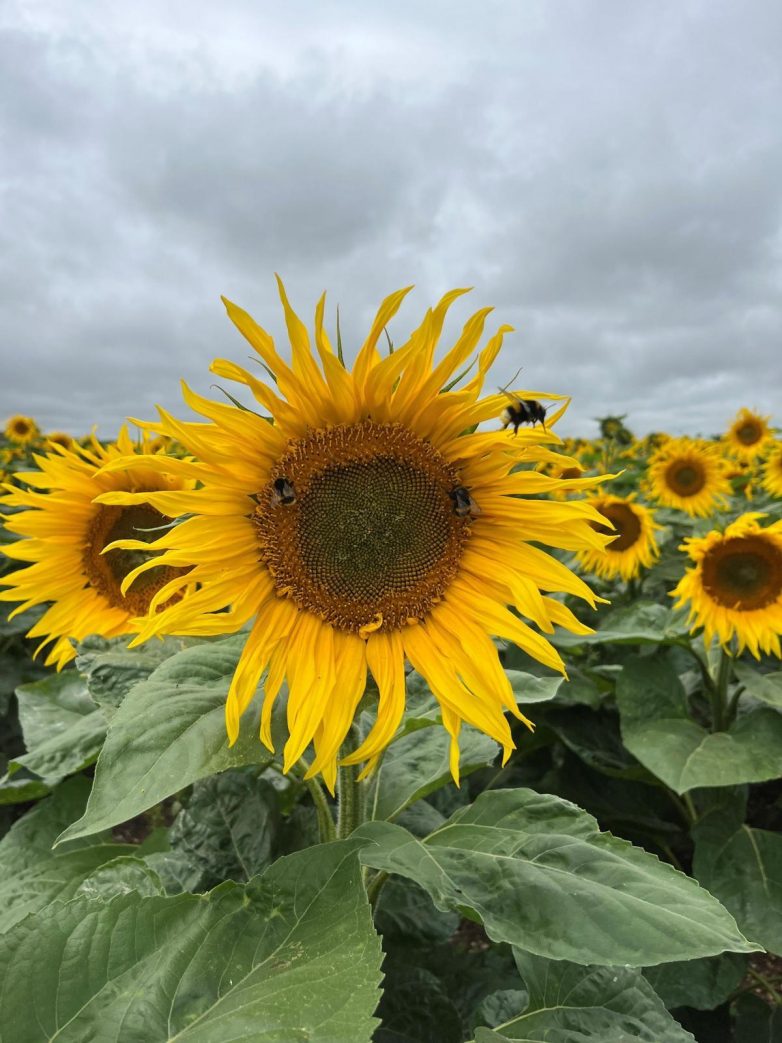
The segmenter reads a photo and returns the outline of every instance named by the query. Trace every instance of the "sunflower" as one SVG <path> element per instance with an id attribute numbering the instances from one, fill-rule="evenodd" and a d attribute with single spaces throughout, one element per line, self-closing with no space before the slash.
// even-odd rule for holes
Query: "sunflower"
<path id="1" fill-rule="evenodd" d="M 260 737 L 271 750 L 271 708 L 286 678 L 288 731 L 283 768 L 287 772 L 313 741 L 315 754 L 307 775 L 320 773 L 333 791 L 340 751 L 371 672 L 378 689 L 377 718 L 367 737 L 342 763 L 366 763 L 366 775 L 398 729 L 405 707 L 405 659 L 425 678 L 438 701 L 451 739 L 450 766 L 458 781 L 458 735 L 464 721 L 494 737 L 507 756 L 514 745 L 505 709 L 524 721 L 490 635 L 511 639 L 541 663 L 564 672 L 559 654 L 539 632 L 506 607 L 510 604 L 548 634 L 559 624 L 577 633 L 588 632 L 564 604 L 541 591 L 565 591 L 595 604 L 594 595 L 580 579 L 535 543 L 574 550 L 606 543 L 590 524 L 600 516 L 588 505 L 521 498 L 558 488 L 562 483 L 531 468 L 556 456 L 543 443 L 560 443 L 550 430 L 476 431 L 477 424 L 500 416 L 508 400 L 501 394 L 478 399 L 486 375 L 510 327 L 502 326 L 477 355 L 477 374 L 461 391 L 445 385 L 477 348 L 490 307 L 470 318 L 455 344 L 436 365 L 434 355 L 448 308 L 465 290 L 448 292 L 403 346 L 382 358 L 376 346 L 410 288 L 399 291 L 383 301 L 351 372 L 335 354 L 323 326 L 325 294 L 315 310 L 314 355 L 308 333 L 278 283 L 293 355 L 290 366 L 278 353 L 270 336 L 245 312 L 226 300 L 228 315 L 276 379 L 273 388 L 231 361 L 215 360 L 212 372 L 247 386 L 265 415 L 202 398 L 184 386 L 184 400 L 210 423 L 182 423 L 159 408 L 160 422 L 145 426 L 179 441 L 199 462 L 176 462 L 175 473 L 200 481 L 198 491 L 151 494 L 148 501 L 166 514 L 188 517 L 151 545 L 171 567 L 192 566 L 199 589 L 187 602 L 172 605 L 145 621 L 134 645 L 157 634 L 230 632 L 251 618 L 255 620 L 227 695 L 226 719 L 229 742 L 237 741 L 240 719 L 267 670 Z M 515 396 L 557 401 L 556 423 L 570 401 L 564 396 L 518 391 Z M 140 498 L 112 492 L 99 497 L 104 504 L 134 504 Z M 151 603 L 154 610 L 176 588 L 163 586 Z M 125 539 L 114 545 L 133 551 L 139 544 Z M 588 478 L 579 485 L 592 488 L 601 478 Z M 150 566 L 142 564 L 126 582 Z"/>
<path id="2" fill-rule="evenodd" d="M 181 488 L 184 481 L 144 468 L 124 427 L 115 445 L 104 447 L 93 437 L 90 449 L 74 446 L 71 450 L 55 445 L 51 453 L 33 456 L 38 469 L 14 475 L 29 488 L 7 486 L 0 505 L 18 510 L 4 518 L 6 528 L 24 538 L 3 546 L 3 554 L 29 564 L 0 578 L 0 585 L 11 588 L 0 592 L 0 600 L 22 602 L 10 616 L 46 602 L 53 602 L 26 636 L 44 638 L 37 650 L 51 644 L 45 664 L 61 668 L 76 655 L 69 639 L 81 640 L 93 634 L 109 637 L 133 631 L 132 619 L 147 612 L 152 597 L 162 587 L 179 583 L 178 591 L 170 594 L 172 601 L 180 597 L 186 570 L 164 566 L 150 570 L 124 597 L 119 588 L 128 572 L 149 555 L 143 549 L 152 532 L 172 521 L 143 501 L 130 507 L 96 505 L 94 497 L 109 490 L 155 490 Z M 107 545 L 119 537 L 143 534 L 137 551 L 103 552 Z M 98 473 L 100 468 L 122 457 L 127 466 L 117 471 Z"/>
<path id="3" fill-rule="evenodd" d="M 761 416 L 743 407 L 737 415 L 724 437 L 730 452 L 740 460 L 749 461 L 753 460 L 763 452 L 773 437 L 771 430 L 767 422 L 769 418 Z"/>
<path id="4" fill-rule="evenodd" d="M 782 442 L 776 442 L 772 447 L 763 467 L 763 476 L 761 484 L 763 488 L 773 496 L 778 497 L 782 497 Z"/>
<path id="5" fill-rule="evenodd" d="M 705 640 L 709 644 L 715 635 L 724 648 L 736 636 L 739 655 L 746 646 L 757 659 L 761 651 L 781 657 L 780 636 L 782 632 L 782 520 L 763 528 L 758 522 L 765 515 L 747 512 L 727 527 L 724 532 L 712 531 L 704 537 L 687 539 L 681 547 L 695 563 L 685 574 L 670 596 L 678 598 L 675 607 L 690 602 L 690 625 L 694 628 L 703 627 Z"/>
<path id="6" fill-rule="evenodd" d="M 15 415 L 10 418 L 7 423 L 5 429 L 5 435 L 8 440 L 20 444 L 25 444 L 37 438 L 39 434 L 39 429 L 33 418 L 20 415 Z"/>
<path id="7" fill-rule="evenodd" d="M 66 449 L 70 449 L 74 443 L 74 439 L 66 433 L 57 431 L 46 435 L 46 441 L 49 443 L 53 443 Z"/>
<path id="8" fill-rule="evenodd" d="M 646 483 L 653 498 L 663 505 L 683 510 L 690 515 L 704 517 L 725 504 L 725 497 L 732 491 L 718 449 L 710 444 L 686 438 L 669 439 L 649 460 Z"/>
<path id="9" fill-rule="evenodd" d="M 659 553 L 654 531 L 660 528 L 654 520 L 653 512 L 633 500 L 632 496 L 625 498 L 614 496 L 603 495 L 590 498 L 588 502 L 602 515 L 607 524 L 594 524 L 598 531 L 615 537 L 601 550 L 590 548 L 578 552 L 577 559 L 582 568 L 603 578 L 610 579 L 618 576 L 627 581 L 639 575 L 642 567 L 650 569 Z"/>

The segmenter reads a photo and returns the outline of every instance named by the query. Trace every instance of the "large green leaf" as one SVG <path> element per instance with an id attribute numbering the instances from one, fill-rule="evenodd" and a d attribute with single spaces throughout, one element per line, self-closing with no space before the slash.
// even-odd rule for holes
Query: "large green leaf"
<path id="1" fill-rule="evenodd" d="M 57 899 L 68 899 L 78 892 L 83 882 L 100 867 L 120 856 L 131 854 L 135 850 L 131 845 L 96 843 L 89 847 L 79 841 L 58 852 L 52 852 L 51 846 L 58 833 L 82 811 L 89 786 L 84 778 L 75 778 L 62 784 L 52 795 L 15 823 L 0 843 L 0 932 L 7 930 L 28 914 L 38 912 Z"/>
<path id="2" fill-rule="evenodd" d="M 588 644 L 609 644 L 628 645 L 674 643 L 687 633 L 686 618 L 667 607 L 654 602 L 639 602 L 632 605 L 619 607 L 600 616 L 597 630 L 592 635 L 577 635 L 559 632 L 549 638 L 558 648 L 570 648 Z"/>
<path id="3" fill-rule="evenodd" d="M 672 665 L 665 658 L 639 657 L 627 661 L 617 683 L 617 699 L 621 715 L 622 735 L 628 749 L 639 761 L 679 795 L 696 787 L 719 787 L 771 779 L 782 775 L 782 715 L 769 708 L 759 707 L 740 715 L 728 731 L 711 733 L 691 719 L 688 713 L 684 689 Z"/>
<path id="4" fill-rule="evenodd" d="M 11 778 L 21 767 L 39 776 L 46 786 L 52 787 L 66 777 L 94 762 L 103 743 L 106 733 L 106 721 L 104 715 L 91 699 L 84 681 L 74 669 L 52 674 L 43 679 L 17 688 L 19 716 L 27 752 L 9 762 L 8 774 Z"/>
<path id="5" fill-rule="evenodd" d="M 241 635 L 218 642 L 205 643 L 185 650 L 164 661 L 148 678 L 130 689 L 111 720 L 108 734 L 97 763 L 94 784 L 84 817 L 64 832 L 62 839 L 88 835 L 124 822 L 198 780 L 231 767 L 267 763 L 271 757 L 258 740 L 260 701 L 257 697 L 243 718 L 239 741 L 229 749 L 225 730 L 224 707 L 227 690 L 246 636 Z"/>
<path id="6" fill-rule="evenodd" d="M 236 769 L 196 782 L 186 808 L 178 816 L 171 830 L 171 845 L 173 850 L 185 854 L 191 864 L 199 870 L 198 890 L 207 889 L 226 879 L 246 881 L 263 869 L 271 860 L 278 827 L 278 818 L 276 794 L 270 783 L 257 777 L 251 769 Z"/>
<path id="7" fill-rule="evenodd" d="M 450 738 L 440 723 L 421 719 L 422 726 L 398 739 L 386 750 L 379 766 L 370 782 L 368 801 L 370 817 L 378 819 L 394 819 L 406 808 L 450 782 L 449 751 Z M 460 736 L 460 772 L 464 776 L 495 761 L 499 750 L 498 743 L 472 728 L 465 727 Z"/>
<path id="8" fill-rule="evenodd" d="M 193 643 L 193 639 L 172 637 L 151 641 L 138 648 L 128 649 L 128 636 L 110 639 L 92 635 L 79 645 L 76 660 L 76 669 L 84 676 L 89 692 L 108 719 L 112 716 L 129 690 L 140 681 L 146 679 L 164 661 Z"/>
<path id="9" fill-rule="evenodd" d="M 744 953 L 723 953 L 718 956 L 702 959 L 661 965 L 643 970 L 645 976 L 668 1009 L 685 1006 L 701 1010 L 710 1010 L 724 1003 L 737 988 L 745 976 L 748 959 Z"/>
<path id="10" fill-rule="evenodd" d="M 746 688 L 746 694 L 772 706 L 778 709 L 782 709 L 782 671 L 762 673 L 747 663 L 737 659 L 734 663 L 734 671 L 739 681 Z"/>
<path id="11" fill-rule="evenodd" d="M 698 880 L 729 909 L 742 929 L 772 952 L 782 955 L 782 834 L 749 827 L 733 813 L 718 805 L 705 815 L 697 824 L 693 832 L 695 843 L 693 871 Z"/>
<path id="12" fill-rule="evenodd" d="M 519 970 L 529 992 L 529 1002 L 523 1014 L 493 1030 L 481 1029 L 476 1030 L 476 1043 L 499 1043 L 504 1040 L 522 1040 L 528 1043 L 628 1043 L 636 1040 L 648 1043 L 695 1043 L 694 1038 L 673 1019 L 642 974 L 638 971 L 617 968 L 587 967 L 565 962 L 554 962 L 517 950 L 515 954 Z"/>
<path id="13" fill-rule="evenodd" d="M 342 842 L 300 852 L 281 859 L 245 886 L 228 882 L 204 896 L 142 897 L 131 893 L 107 902 L 83 898 L 50 907 L 45 914 L 29 917 L 0 939 L 0 1024 L 7 1043 L 82 1043 L 86 1040 L 110 1040 L 114 1043 L 230 1043 L 284 1043 L 305 1039 L 313 1043 L 368 1043 L 377 1020 L 372 1016 L 379 997 L 381 949 L 373 927 L 353 842 Z"/>
<path id="14" fill-rule="evenodd" d="M 560 798 L 520 789 L 484 792 L 472 805 L 456 812 L 446 825 L 422 842 L 397 825 L 385 822 L 368 822 L 355 833 L 367 842 L 360 855 L 366 865 L 411 878 L 429 891 L 439 909 L 462 909 L 480 917 L 490 938 L 519 945 L 541 956 L 605 965 L 641 966 L 711 955 L 727 950 L 752 951 L 755 947 L 740 934 L 732 917 L 711 895 L 690 878 L 630 843 L 600 832 L 594 818 Z"/>

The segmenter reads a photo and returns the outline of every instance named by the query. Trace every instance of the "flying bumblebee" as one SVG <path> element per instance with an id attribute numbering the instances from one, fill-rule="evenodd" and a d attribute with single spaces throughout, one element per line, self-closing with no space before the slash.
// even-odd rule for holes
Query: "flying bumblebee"
<path id="1" fill-rule="evenodd" d="M 503 389 L 499 390 L 509 398 L 511 404 L 502 413 L 503 430 L 512 424 L 515 435 L 522 424 L 534 424 L 539 421 L 545 430 L 546 409 L 538 400 L 528 399 L 518 399 L 511 395 Z"/>

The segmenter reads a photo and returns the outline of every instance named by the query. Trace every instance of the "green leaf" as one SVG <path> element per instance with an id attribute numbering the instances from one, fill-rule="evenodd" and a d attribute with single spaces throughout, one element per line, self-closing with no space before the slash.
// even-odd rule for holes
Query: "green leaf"
<path id="1" fill-rule="evenodd" d="M 398 739 L 386 750 L 378 768 L 371 779 L 368 800 L 371 817 L 375 819 L 391 819 L 396 817 L 410 805 L 453 781 L 449 765 L 449 737 L 440 723 L 422 720 L 422 727 Z M 460 736 L 460 771 L 463 776 L 492 763 L 499 753 L 499 746 L 492 739 L 470 727 L 465 727 Z"/>
<path id="2" fill-rule="evenodd" d="M 382 1023 L 373 1037 L 373 1043 L 430 1043 L 435 1040 L 439 1043 L 461 1043 L 464 1038 L 461 1018 L 443 984 L 430 969 L 409 964 L 402 960 L 388 960 L 384 961 L 384 994 L 377 1012 Z"/>
<path id="3" fill-rule="evenodd" d="M 193 643 L 192 639 L 169 637 L 159 640 L 151 641 L 136 649 L 127 649 L 128 636 L 108 639 L 92 635 L 79 645 L 76 660 L 76 668 L 85 678 L 88 690 L 95 701 L 103 710 L 106 717 L 110 719 L 130 689 L 138 682 L 147 678 L 164 661 Z"/>
<path id="4" fill-rule="evenodd" d="M 782 954 L 782 835 L 751 827 L 726 817 L 720 807 L 716 807 L 696 824 L 693 833 L 695 844 L 693 871 L 699 882 L 716 896 L 734 916 L 741 929 L 774 953 Z"/>
<path id="5" fill-rule="evenodd" d="M 522 709 L 527 705 L 543 702 L 547 702 L 555 698 L 564 680 L 562 676 L 537 676 L 518 670 L 507 670 L 506 673 L 519 705 Z"/>
<path id="6" fill-rule="evenodd" d="M 39 779 L 27 777 L 17 774 L 13 778 L 5 777 L 0 780 L 0 806 L 22 803 L 38 800 L 51 792 L 51 788 Z"/>
<path id="7" fill-rule="evenodd" d="M 771 1006 L 757 995 L 745 994 L 737 998 L 732 1007 L 734 1018 L 734 1043 L 782 1043 L 782 1006 L 778 1005 Z"/>
<path id="8" fill-rule="evenodd" d="M 84 879 L 75 892 L 76 897 L 98 898 L 106 901 L 117 896 L 134 892 L 144 896 L 166 894 L 161 878 L 145 860 L 134 856 L 126 855 L 114 859 L 101 866 Z"/>
<path id="9" fill-rule="evenodd" d="M 22 767 L 40 777 L 46 786 L 53 787 L 69 775 L 79 771 L 94 762 L 104 741 L 106 730 L 105 717 L 90 697 L 84 681 L 75 670 L 67 670 L 58 674 L 54 673 L 37 682 L 21 686 L 16 691 L 21 726 L 28 753 L 10 760 L 8 771 L 10 778 Z"/>
<path id="10" fill-rule="evenodd" d="M 272 851 L 278 828 L 277 800 L 275 792 L 269 783 L 244 770 L 233 770 L 196 782 L 186 808 L 178 816 L 171 830 L 172 850 L 182 852 L 200 872 L 198 889 L 207 889 L 226 879 L 246 881 L 259 872 L 272 860 Z"/>
<path id="11" fill-rule="evenodd" d="M 778 709 L 782 709 L 782 671 L 767 673 L 762 673 L 741 660 L 735 660 L 733 666 L 736 677 L 745 688 L 748 695 Z"/>
<path id="12" fill-rule="evenodd" d="M 367 1043 L 377 1022 L 373 1015 L 379 996 L 381 950 L 361 880 L 355 841 L 324 845 L 283 858 L 246 886 L 227 882 L 205 896 L 147 897 L 123 895 L 109 902 L 80 898 L 24 920 L 0 940 L 0 1020 L 6 1038 L 14 1043 L 80 1043 L 88 1039 L 127 1043 L 158 1043 L 175 1039 L 180 1043 L 214 1043 L 307 1040 L 311 1043 Z"/>
<path id="13" fill-rule="evenodd" d="M 617 608 L 602 615 L 599 622 L 599 629 L 591 635 L 577 635 L 558 632 L 548 639 L 559 648 L 571 648 L 583 645 L 611 643 L 621 645 L 658 644 L 673 643 L 688 632 L 685 616 L 655 602 L 638 602 L 632 605 Z"/>
<path id="14" fill-rule="evenodd" d="M 529 1003 L 524 1013 L 492 1031 L 478 1029 L 475 1043 L 496 1043 L 503 1040 L 521 1040 L 531 1043 L 625 1043 L 636 1040 L 648 1043 L 695 1043 L 694 1038 L 673 1019 L 640 972 L 621 968 L 587 967 L 565 962 L 553 962 L 515 949 L 518 967 L 529 993 Z"/>
<path id="15" fill-rule="evenodd" d="M 457 913 L 438 910 L 425 890 L 410 880 L 399 877 L 391 877 L 385 884 L 381 892 L 375 915 L 375 925 L 386 941 L 393 940 L 401 944 L 418 943 L 433 944 L 447 941 L 458 928 L 460 919 Z"/>
<path id="16" fill-rule="evenodd" d="M 54 794 L 16 822 L 0 843 L 0 932 L 6 931 L 24 917 L 43 910 L 57 899 L 68 899 L 78 892 L 82 884 L 101 866 L 121 856 L 134 853 L 131 845 L 100 843 L 89 846 L 78 843 L 61 852 L 51 852 L 51 844 L 64 826 L 80 813 L 86 800 L 88 784 L 83 778 L 74 778 L 61 785 Z"/>
<path id="17" fill-rule="evenodd" d="M 679 795 L 697 787 L 720 787 L 767 780 L 782 775 L 782 716 L 768 708 L 760 707 L 741 714 L 727 732 L 710 733 L 689 717 L 684 689 L 670 662 L 658 657 L 639 657 L 626 662 L 617 684 L 617 699 L 621 716 L 623 738 L 628 750 L 655 775 Z"/>
<path id="18" fill-rule="evenodd" d="M 271 757 L 258 739 L 261 700 L 257 697 L 243 718 L 239 741 L 229 749 L 225 728 L 224 707 L 228 687 L 246 638 L 241 634 L 219 642 L 204 643 L 185 650 L 164 661 L 147 679 L 131 688 L 111 720 L 107 737 L 96 766 L 94 782 L 84 817 L 64 832 L 60 840 L 89 835 L 130 819 L 201 778 L 241 765 L 268 763 Z"/>
<path id="19" fill-rule="evenodd" d="M 471 806 L 458 810 L 445 826 L 422 842 L 397 825 L 385 822 L 368 822 L 353 834 L 367 842 L 360 855 L 366 865 L 413 879 L 428 891 L 439 909 L 458 909 L 481 919 L 490 938 L 523 946 L 539 955 L 582 963 L 639 966 L 712 955 L 727 950 L 746 952 L 757 948 L 740 934 L 730 914 L 696 882 L 641 849 L 599 830 L 594 819 L 573 805 L 551 796 L 522 789 L 484 792 Z"/>
<path id="20" fill-rule="evenodd" d="M 685 1006 L 701 1010 L 711 1010 L 725 1002 L 739 985 L 745 976 L 748 959 L 746 955 L 735 953 L 724 953 L 718 956 L 697 960 L 666 964 L 644 969 L 644 975 L 668 1009 Z"/>

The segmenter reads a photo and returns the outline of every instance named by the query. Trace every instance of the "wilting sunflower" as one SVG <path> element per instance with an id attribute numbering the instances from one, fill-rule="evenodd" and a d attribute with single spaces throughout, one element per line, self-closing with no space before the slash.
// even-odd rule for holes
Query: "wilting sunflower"
<path id="1" fill-rule="evenodd" d="M 757 659 L 762 652 L 781 656 L 780 637 L 782 633 L 782 520 L 763 528 L 759 523 L 762 513 L 746 513 L 727 527 L 724 532 L 712 531 L 704 537 L 687 539 L 681 549 L 686 550 L 695 565 L 687 571 L 671 595 L 677 598 L 676 606 L 690 602 L 690 625 L 694 628 L 703 627 L 705 640 L 709 644 L 715 635 L 724 647 L 736 636 L 739 655 L 746 646 Z"/>
<path id="2" fill-rule="evenodd" d="M 603 549 L 588 548 L 577 553 L 577 559 L 583 569 L 607 579 L 619 576 L 626 581 L 639 575 L 642 567 L 649 568 L 660 553 L 654 533 L 661 527 L 655 523 L 653 513 L 642 505 L 633 501 L 632 497 L 625 498 L 603 495 L 590 498 L 588 502 L 605 518 L 605 524 L 594 523 L 598 531 L 614 537 Z"/>
<path id="3" fill-rule="evenodd" d="M 724 439 L 731 454 L 744 461 L 751 461 L 764 452 L 769 442 L 773 439 L 773 435 L 767 422 L 769 418 L 761 416 L 743 407 L 726 433 Z"/>
<path id="4" fill-rule="evenodd" d="M 686 438 L 670 439 L 654 453 L 649 461 L 646 483 L 653 498 L 663 505 L 679 509 L 693 516 L 705 517 L 724 505 L 726 496 L 730 494 L 731 490 L 722 459 L 717 448 L 710 444 Z"/>
<path id="5" fill-rule="evenodd" d="M 773 446 L 763 466 L 763 475 L 761 483 L 762 487 L 773 496 L 778 497 L 782 497 L 782 442 L 776 442 Z"/>
<path id="6" fill-rule="evenodd" d="M 435 365 L 434 355 L 448 307 L 464 290 L 447 293 L 403 346 L 382 358 L 375 345 L 409 290 L 398 291 L 383 302 L 351 372 L 333 351 L 323 326 L 325 297 L 316 308 L 314 334 L 319 366 L 304 325 L 292 310 L 280 282 L 280 292 L 293 354 L 290 366 L 279 355 L 270 336 L 246 313 L 226 300 L 227 313 L 277 380 L 273 388 L 232 362 L 217 359 L 211 370 L 248 387 L 266 415 L 207 400 L 184 388 L 186 403 L 212 423 L 182 423 L 163 411 L 151 430 L 175 438 L 200 461 L 177 463 L 176 473 L 200 481 L 198 491 L 152 494 L 149 501 L 165 514 L 190 516 L 152 545 L 167 566 L 191 566 L 198 591 L 185 603 L 170 606 L 146 622 L 134 645 L 156 634 L 227 632 L 256 617 L 227 696 L 226 719 L 230 743 L 266 669 L 261 738 L 271 749 L 271 707 L 286 678 L 288 735 L 283 768 L 288 771 L 313 741 L 316 753 L 308 774 L 322 773 L 329 788 L 334 786 L 338 756 L 371 672 L 379 692 L 377 719 L 366 739 L 343 763 L 374 762 L 398 730 L 405 706 L 405 658 L 423 675 L 442 707 L 442 720 L 451 737 L 451 771 L 458 778 L 458 734 L 464 721 L 494 737 L 508 755 L 514 744 L 504 710 L 524 720 L 489 635 L 507 638 L 553 669 L 564 670 L 560 656 L 543 636 L 506 607 L 511 604 L 545 633 L 560 625 L 580 634 L 587 630 L 562 603 L 541 591 L 565 591 L 595 603 L 588 586 L 534 543 L 576 550 L 606 543 L 590 524 L 600 516 L 585 504 L 521 498 L 558 488 L 561 483 L 531 469 L 513 472 L 518 464 L 534 465 L 555 455 L 540 443 L 560 441 L 544 428 L 476 432 L 478 423 L 500 416 L 508 400 L 501 394 L 478 400 L 483 382 L 509 327 L 503 326 L 478 355 L 477 375 L 461 390 L 444 389 L 479 343 L 489 308 L 471 317 L 453 348 Z M 560 401 L 554 423 L 568 405 L 565 397 L 524 391 L 519 396 Z M 113 493 L 99 498 L 106 504 L 132 504 L 141 498 Z M 163 586 L 153 601 L 153 608 L 176 588 Z M 124 540 L 116 546 L 135 550 L 136 541 Z"/>
<path id="7" fill-rule="evenodd" d="M 8 440 L 21 444 L 25 444 L 37 438 L 39 434 L 39 429 L 33 418 L 20 415 L 15 415 L 10 418 L 7 423 L 5 429 L 5 435 Z"/>
<path id="8" fill-rule="evenodd" d="M 93 634 L 109 637 L 132 632 L 132 619 L 147 613 L 153 595 L 164 585 L 172 589 L 168 600 L 179 600 L 187 571 L 166 565 L 150 570 L 123 596 L 119 588 L 129 571 L 150 555 L 143 550 L 171 520 L 142 500 L 130 507 L 98 505 L 93 498 L 110 490 L 154 490 L 184 488 L 184 480 L 144 468 L 124 427 L 115 445 L 104 447 L 93 437 L 90 449 L 76 446 L 71 450 L 56 446 L 50 454 L 33 456 L 38 469 L 14 475 L 29 488 L 7 487 L 0 506 L 21 509 L 4 517 L 6 528 L 24 538 L 2 547 L 3 554 L 29 564 L 0 578 L 0 585 L 11 588 L 0 592 L 0 601 L 22 601 L 10 617 L 42 603 L 53 602 L 26 636 L 44 638 L 37 650 L 51 644 L 45 664 L 63 667 L 75 654 L 69 639 L 81 640 Z M 109 542 L 131 535 L 137 537 L 139 550 L 103 552 Z M 99 469 L 121 457 L 127 464 L 119 471 L 103 472 Z"/>

